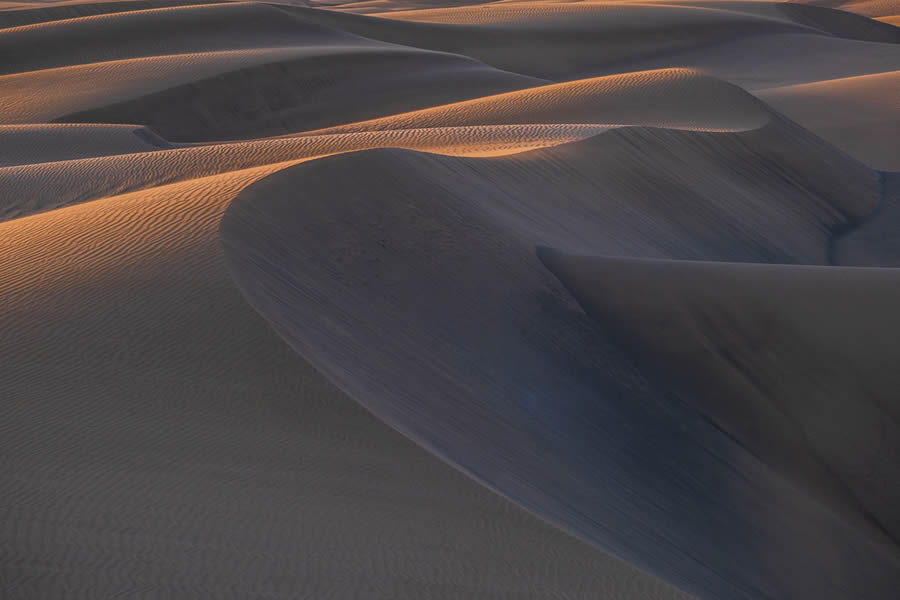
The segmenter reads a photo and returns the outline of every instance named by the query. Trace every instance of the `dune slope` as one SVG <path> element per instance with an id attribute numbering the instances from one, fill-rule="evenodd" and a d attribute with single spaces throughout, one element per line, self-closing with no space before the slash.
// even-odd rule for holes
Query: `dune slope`
<path id="1" fill-rule="evenodd" d="M 900 403 L 895 392 L 900 382 L 895 366 L 899 358 L 895 334 L 899 325 L 894 308 L 900 296 L 900 270 L 596 258 L 545 252 L 542 259 L 591 316 L 605 329 L 621 336 L 637 357 L 663 371 L 682 393 L 754 454 L 801 481 L 809 475 L 797 457 L 805 454 L 824 465 L 859 500 L 861 507 L 895 540 L 900 539 L 900 488 L 894 476 L 900 451 Z"/>
<path id="2" fill-rule="evenodd" d="M 819 488 L 801 487 L 742 447 L 647 374 L 582 311 L 534 255 L 535 246 L 550 245 L 592 253 L 728 260 L 823 262 L 830 224 L 870 212 L 880 199 L 876 175 L 793 125 L 778 122 L 757 131 L 720 134 L 620 128 L 584 141 L 507 157 L 486 159 L 440 157 L 396 150 L 377 150 L 330 157 L 284 170 L 248 188 L 228 209 L 221 228 L 230 269 L 248 300 L 300 354 L 342 389 L 387 422 L 478 479 L 551 522 L 702 597 L 790 597 L 810 593 L 818 597 L 877 596 L 900 583 L 898 551 L 884 531 L 861 511 L 857 499 L 813 465 L 812 478 L 825 482 L 829 496 L 818 497 Z M 765 158 L 778 147 L 782 153 L 774 163 Z"/>
<path id="3" fill-rule="evenodd" d="M 0 467 L 5 477 L 0 489 L 0 576 L 5 599 L 104 597 L 139 594 L 149 598 L 296 598 L 302 596 L 349 598 L 587 598 L 602 590 L 618 598 L 672 600 L 688 598 L 674 588 L 555 530 L 450 469 L 364 411 L 292 352 L 247 304 L 235 288 L 223 260 L 217 230 L 223 209 L 240 190 L 279 167 L 264 167 L 175 184 L 0 223 L 0 351 L 5 369 L 0 385 Z"/>
<path id="4" fill-rule="evenodd" d="M 558 81 L 616 73 L 675 67 L 695 68 L 745 87 L 770 87 L 898 69 L 897 29 L 885 23 L 866 21 L 866 27 L 859 26 L 861 17 L 827 9 L 814 20 L 828 25 L 822 29 L 810 25 L 806 14 L 798 23 L 786 11 L 772 5 L 766 10 L 739 11 L 729 9 L 729 1 L 716 6 L 655 3 L 499 3 L 468 8 L 489 22 L 495 9 L 501 16 L 497 22 L 478 23 L 426 22 L 396 20 L 393 12 L 378 18 L 339 12 L 300 8 L 289 9 L 319 23 L 367 37 L 411 46 L 464 54 L 505 70 Z M 560 15 L 547 21 L 542 12 Z M 536 10 L 538 18 L 530 20 L 526 16 Z"/>
<path id="5" fill-rule="evenodd" d="M 900 118 L 897 113 L 897 107 L 900 102 L 900 70 L 882 73 L 761 90 L 757 95 L 778 110 L 873 168 L 889 171 L 900 171 L 900 149 L 897 142 L 900 137 Z"/>
<path id="6" fill-rule="evenodd" d="M 170 147 L 169 143 L 144 127 L 121 125 L 61 125 L 40 124 L 36 125 L 0 125 L 0 168 L 9 166 L 33 164 L 90 157 L 149 152 Z"/>
<path id="7" fill-rule="evenodd" d="M 896 0 L 816 0 L 794 3 L 748 0 L 277 0 L 273 2 L 138 0 L 0 0 L 0 597 L 13 600 L 89 598 L 338 599 L 755 599 L 884 600 L 900 588 L 900 462 L 895 337 L 896 271 L 834 265 L 900 267 L 896 76 L 900 69 Z"/>

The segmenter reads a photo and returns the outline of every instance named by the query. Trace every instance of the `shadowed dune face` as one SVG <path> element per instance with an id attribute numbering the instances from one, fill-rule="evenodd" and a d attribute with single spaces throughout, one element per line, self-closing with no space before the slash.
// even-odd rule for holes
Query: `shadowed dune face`
<path id="1" fill-rule="evenodd" d="M 762 90 L 758 95 L 777 109 L 820 135 L 827 140 L 870 166 L 887 171 L 900 171 L 900 154 L 896 140 L 900 138 L 900 121 L 897 117 L 897 105 L 900 100 L 900 70 L 882 73 Z"/>
<path id="2" fill-rule="evenodd" d="M 598 123 L 625 125 L 646 125 L 680 129 L 723 131 L 757 129 L 769 121 L 769 114 L 760 102 L 740 88 L 686 69 L 667 69 L 586 79 L 520 90 L 337 127 L 319 130 L 314 133 L 332 133 L 436 127 L 449 125 L 466 126 L 493 124 L 548 123 Z"/>
<path id="3" fill-rule="evenodd" d="M 757 456 L 807 485 L 816 473 L 819 497 L 828 497 L 828 488 L 849 490 L 862 510 L 895 540 L 900 539 L 900 490 L 893 476 L 900 451 L 900 414 L 897 331 L 896 305 L 900 295 L 900 274 L 897 270 L 803 267 L 574 257 L 548 252 L 543 260 L 585 309 L 604 329 L 618 333 L 637 356 L 665 372 L 683 394 Z"/>
<path id="4" fill-rule="evenodd" d="M 293 9 L 319 22 L 364 36 L 406 45 L 466 54 L 498 68 L 555 80 L 580 78 L 612 73 L 673 67 L 695 68 L 746 87 L 759 88 L 812 81 L 830 76 L 846 76 L 897 69 L 898 55 L 893 47 L 897 40 L 897 28 L 867 19 L 862 27 L 858 16 L 816 7 L 781 10 L 775 6 L 743 12 L 727 9 L 731 3 L 723 2 L 714 8 L 702 2 L 697 5 L 574 3 L 499 3 L 458 10 L 478 13 L 485 23 L 421 22 L 395 20 L 396 13 L 385 12 L 382 19 L 336 12 Z M 548 12 L 555 17 L 548 22 L 523 19 L 503 22 L 510 13 L 509 5 L 513 15 Z M 491 22 L 491 13 L 498 12 L 500 22 Z"/>
<path id="5" fill-rule="evenodd" d="M 222 211 L 240 190 L 279 168 L 272 166 L 195 180 L 89 203 L 0 224 L 0 352 L 4 358 L 0 410 L 3 473 L 16 477 L 0 485 L 4 515 L 0 522 L 2 573 L 5 598 L 106 597 L 137 592 L 157 598 L 296 598 L 299 593 L 338 597 L 368 596 L 373 588 L 384 598 L 531 597 L 591 597 L 599 589 L 621 598 L 687 599 L 685 594 L 550 527 L 444 465 L 370 415 L 292 352 L 248 305 L 234 287 L 220 251 L 218 228 Z"/>
<path id="6" fill-rule="evenodd" d="M 0 168 L 4 167 L 65 160 L 71 160 L 101 155 L 132 154 L 154 151 L 172 146 L 146 128 L 133 126 L 83 125 L 0 125 Z"/>
<path id="7" fill-rule="evenodd" d="M 398 0 L 246 2 L 0 1 L 0 507 L 0 597 L 21 600 L 131 596 L 151 598 L 577 599 L 802 598 L 882 600 L 900 588 L 896 335 L 897 272 L 823 265 L 900 266 L 900 189 L 897 165 L 895 85 L 900 56 L 893 0 L 791 4 L 735 0 L 623 2 Z"/>
<path id="8" fill-rule="evenodd" d="M 0 52 L 12 58 L 4 63 L 5 76 L 0 76 L 0 104 L 3 121 L 25 123 L 40 120 L 110 123 L 142 123 L 168 139 L 189 141 L 257 136 L 332 124 L 339 119 L 354 120 L 538 84 L 540 80 L 495 70 L 467 57 L 406 48 L 370 40 L 316 24 L 266 4 L 226 3 L 222 4 L 156 9 L 77 18 L 0 30 Z M 366 89 L 368 103 L 352 102 L 355 89 Z M 41 91 L 64 86 L 68 94 L 45 96 Z M 412 94 L 425 87 L 426 93 Z"/>
<path id="9" fill-rule="evenodd" d="M 338 156 L 293 167 L 250 187 L 231 205 L 223 221 L 223 242 L 234 277 L 250 302 L 296 350 L 345 391 L 394 426 L 495 489 L 555 523 L 704 597 L 774 597 L 807 593 L 838 598 L 864 586 L 888 590 L 897 584 L 897 552 L 881 531 L 856 510 L 858 504 L 841 489 L 833 502 L 796 486 L 687 408 L 642 372 L 584 316 L 534 256 L 535 245 L 549 244 L 608 254 L 752 260 L 816 261 L 801 248 L 779 248 L 779 227 L 809 236 L 810 248 L 824 247 L 822 216 L 851 210 L 844 194 L 825 187 L 813 196 L 828 205 L 810 204 L 800 213 L 805 168 L 822 160 L 778 166 L 782 180 L 765 205 L 786 209 L 755 222 L 760 207 L 726 202 L 719 186 L 744 180 L 747 168 L 766 169 L 743 153 L 761 154 L 766 139 L 782 141 L 792 129 L 787 124 L 769 139 L 761 132 L 716 134 L 618 130 L 581 142 L 506 158 L 476 160 L 445 158 L 388 150 Z M 710 204 L 690 208 L 694 228 L 684 226 L 685 206 L 664 195 L 650 196 L 648 189 L 675 190 L 678 175 L 653 148 L 668 136 L 680 136 L 680 163 L 697 165 L 685 184 L 696 199 L 709 192 Z M 877 183 L 862 168 L 853 188 Z M 816 577 L 824 564 L 836 570 L 832 579 Z M 636 168 L 645 160 L 657 167 L 653 175 Z M 358 174 L 353 180 L 336 178 L 341 171 Z M 856 164 L 836 154 L 843 168 Z M 607 197 L 603 182 L 617 182 Z"/>
<path id="10" fill-rule="evenodd" d="M 388 47 L 355 48 L 351 46 L 335 51 L 320 49 L 296 59 L 278 60 L 232 71 L 198 82 L 192 82 L 101 108 L 77 111 L 60 117 L 58 121 L 91 122 L 146 123 L 162 136 L 175 141 L 205 141 L 266 136 L 317 128 L 389 114 L 540 84 L 544 81 L 492 69 L 478 62 L 447 54 Z M 366 90 L 366 102 L 361 104 L 355 94 L 360 87 Z"/>

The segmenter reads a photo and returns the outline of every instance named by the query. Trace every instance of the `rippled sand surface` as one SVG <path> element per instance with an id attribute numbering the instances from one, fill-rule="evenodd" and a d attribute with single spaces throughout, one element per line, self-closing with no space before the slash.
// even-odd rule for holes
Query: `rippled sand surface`
<path id="1" fill-rule="evenodd" d="M 896 1 L 782 3 L 733 0 L 619 2 L 398 0 L 258 2 L 93 1 L 0 2 L 0 542 L 0 589 L 4 598 L 469 599 L 889 598 L 900 586 L 900 379 L 900 269 L 900 91 L 900 33 Z"/>

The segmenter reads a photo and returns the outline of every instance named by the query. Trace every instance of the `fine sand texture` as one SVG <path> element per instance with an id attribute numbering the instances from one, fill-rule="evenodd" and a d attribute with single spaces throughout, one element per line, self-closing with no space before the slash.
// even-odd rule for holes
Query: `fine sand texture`
<path id="1" fill-rule="evenodd" d="M 55 600 L 112 598 L 278 600 L 566 599 L 659 600 L 887 599 L 900 589 L 900 374 L 900 241 L 900 13 L 895 0 L 784 2 L 732 0 L 563 1 L 547 0 L 292 0 L 265 2 L 142 0 L 8 0 L 0 9 L 0 599 Z"/>

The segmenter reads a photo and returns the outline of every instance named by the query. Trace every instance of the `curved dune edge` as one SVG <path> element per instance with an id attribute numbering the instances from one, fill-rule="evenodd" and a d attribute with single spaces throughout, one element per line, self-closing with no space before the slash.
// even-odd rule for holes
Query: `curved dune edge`
<path id="1" fill-rule="evenodd" d="M 6 200 L 0 207 L 0 216 L 3 220 L 155 185 L 280 162 L 308 160 L 337 153 L 384 147 L 397 147 L 450 155 L 491 156 L 515 153 L 575 141 L 619 127 L 645 125 L 699 131 L 722 132 L 748 130 L 761 127 L 792 128 L 751 95 L 737 87 L 689 70 L 669 69 L 541 86 L 337 127 L 277 138 L 173 148 L 165 150 L 0 168 L 0 193 Z"/>
<path id="2" fill-rule="evenodd" d="M 236 67 L 211 77 L 203 77 L 118 102 L 94 101 L 95 106 L 67 111 L 53 119 L 65 122 L 86 122 L 143 123 L 169 139 L 185 142 L 215 141 L 265 137 L 335 125 L 545 84 L 545 81 L 498 70 L 464 56 L 386 46 L 322 48 L 301 52 L 295 57 Z M 365 103 L 359 101 L 359 89 L 366 89 Z"/>
<path id="3" fill-rule="evenodd" d="M 760 2 L 746 3 L 674 1 L 620 2 L 606 0 L 571 2 L 501 0 L 484 4 L 437 8 L 429 7 L 411 10 L 393 10 L 376 15 L 386 19 L 417 22 L 465 25 L 510 24 L 524 25 L 531 24 L 548 27 L 555 25 L 576 28 L 593 19 L 596 26 L 617 30 L 642 24 L 649 29 L 648 24 L 653 22 L 661 29 L 673 25 L 682 27 L 693 24 L 706 24 L 711 27 L 732 25 L 740 19 L 748 23 L 766 20 L 774 24 L 791 23 L 829 34 L 850 39 L 884 42 L 900 42 L 900 33 L 866 17 L 823 6 L 783 2 Z"/>
<path id="4" fill-rule="evenodd" d="M 688 596 L 662 581 L 555 530 L 450 469 L 376 419 L 336 389 L 284 344 L 236 291 L 223 259 L 217 231 L 223 210 L 242 189 L 281 167 L 274 165 L 173 184 L 0 223 L 0 354 L 4 367 L 0 396 L 0 423 L 4 468 L 15 474 L 15 485 L 4 485 L 0 536 L 14 546 L 15 559 L 4 564 L 5 599 L 102 598 L 144 592 L 158 598 L 296 598 L 299 589 L 323 597 L 350 598 L 375 587 L 394 599 L 420 600 L 424 597 L 590 597 L 600 590 L 626 600 L 688 600 Z"/>
<path id="5" fill-rule="evenodd" d="M 151 56 L 67 66 L 0 76 L 0 105 L 3 123 L 29 123 L 54 120 L 113 122 L 150 120 L 156 103 L 173 99 L 186 108 L 187 116 L 195 109 L 189 102 L 201 101 L 224 83 L 241 79 L 253 81 L 262 88 L 271 87 L 277 76 L 298 77 L 303 84 L 302 70 L 319 61 L 329 64 L 346 60 L 345 68 L 359 61 L 396 58 L 399 66 L 415 58 L 434 59 L 429 66 L 449 68 L 455 60 L 460 82 L 476 85 L 472 93 L 480 91 L 490 93 L 543 82 L 534 79 L 497 71 L 468 58 L 399 47 L 395 48 L 289 47 L 261 48 Z M 444 90 L 438 101 L 465 97 L 465 92 L 458 90 L 454 93 Z M 67 96 L 47 95 L 46 90 L 61 88 L 69 90 Z M 196 99 L 191 93 L 190 85 L 199 85 L 210 89 L 201 91 Z M 437 80 L 424 69 L 419 84 Z M 210 101 L 210 108 L 216 110 L 215 104 Z"/>
<path id="6" fill-rule="evenodd" d="M 164 136 L 180 140 L 219 139 L 253 126 L 262 136 L 270 129 L 295 130 L 301 126 L 307 135 L 381 130 L 417 129 L 452 126 L 516 124 L 592 123 L 657 126 L 715 131 L 734 131 L 762 126 L 768 119 L 768 110 L 746 91 L 727 83 L 688 69 L 667 69 L 623 74 L 552 84 L 499 71 L 457 56 L 432 53 L 405 54 L 392 50 L 382 53 L 366 48 L 364 52 L 306 57 L 293 66 L 279 64 L 259 66 L 122 103 L 70 114 L 60 120 L 99 122 L 142 122 Z M 347 98 L 340 99 L 340 86 L 320 92 L 306 89 L 304 82 L 332 68 L 363 70 L 356 77 L 368 82 L 366 68 L 388 59 L 405 75 L 375 85 L 365 111 L 382 115 L 365 121 L 359 109 L 346 110 Z M 242 123 L 231 116 L 242 102 L 221 92 L 232 87 L 251 89 L 254 100 L 265 96 L 276 84 L 291 89 L 293 76 L 304 100 L 302 110 L 285 100 L 285 111 L 258 108 L 263 116 Z M 408 90 L 422 85 L 430 90 L 416 101 L 428 107 L 409 111 Z M 316 128 L 317 123 L 340 121 L 340 125 Z M 280 91 L 278 95 L 289 96 L 292 92 Z"/>
<path id="7" fill-rule="evenodd" d="M 878 183 L 874 174 L 837 152 L 829 170 L 835 178 L 814 192 L 796 186 L 826 175 L 827 146 L 793 128 L 797 148 L 785 147 L 785 130 L 770 133 L 793 163 L 780 163 L 778 175 L 748 157 L 770 147 L 765 129 L 729 134 L 621 128 L 583 141 L 508 157 L 481 159 L 446 157 L 399 150 L 376 150 L 330 157 L 285 169 L 247 188 L 226 210 L 220 233 L 230 271 L 247 300 L 295 350 L 350 396 L 397 429 L 483 483 L 572 534 L 613 553 L 701 597 L 848 597 L 864 589 L 875 597 L 900 585 L 900 555 L 881 530 L 856 512 L 852 495 L 827 503 L 759 459 L 640 369 L 625 349 L 588 318 L 534 255 L 534 246 L 553 245 L 589 253 L 738 260 L 825 260 L 821 217 L 842 219 L 847 195 L 833 187 L 841 181 L 857 190 Z M 753 181 L 777 182 L 774 188 L 745 191 L 776 211 L 754 222 L 758 206 L 723 201 L 725 189 L 740 190 Z M 648 196 L 646 189 L 675 190 L 684 185 L 684 195 Z M 806 240 L 809 246 L 777 247 L 787 238 Z M 678 223 L 685 210 L 692 214 L 692 228 Z"/>
<path id="8" fill-rule="evenodd" d="M 863 39 L 893 37 L 894 32 L 883 23 L 866 20 L 863 28 L 858 16 L 827 10 L 820 20 L 828 25 L 828 32 L 791 21 L 774 3 L 766 15 L 679 5 L 627 5 L 618 5 L 623 13 L 622 19 L 605 16 L 602 8 L 594 17 L 574 15 L 560 21 L 466 25 L 404 21 L 348 13 L 308 8 L 285 8 L 316 22 L 373 39 L 380 39 L 411 46 L 464 54 L 505 70 L 558 81 L 621 72 L 672 67 L 692 67 L 748 88 L 765 87 L 812 81 L 829 72 L 833 77 L 896 69 L 897 65 L 893 44 L 853 39 L 864 29 Z M 475 8 L 490 13 L 492 3 Z M 826 61 L 826 65 L 816 65 L 816 59 Z"/>
<path id="9" fill-rule="evenodd" d="M 342 118 L 360 119 L 539 84 L 545 81 L 496 70 L 469 57 L 384 43 L 328 27 L 265 3 L 227 2 L 130 11 L 0 29 L 0 55 L 8 55 L 0 81 L 0 121 L 24 123 L 52 120 L 106 123 L 142 123 L 166 137 L 183 141 L 269 135 L 297 129 L 290 125 L 308 122 L 304 129 L 339 123 Z M 350 102 L 360 88 L 367 90 L 369 103 Z M 64 87 L 66 94 L 45 93 Z"/>
<path id="10" fill-rule="evenodd" d="M 900 270 L 620 259 L 567 255 L 547 249 L 539 257 L 602 328 L 620 337 L 642 364 L 663 372 L 685 398 L 751 452 L 832 504 L 853 507 L 834 495 L 849 492 L 861 512 L 876 523 L 896 542 L 900 537 L 900 482 L 896 481 L 900 448 L 900 375 L 896 368 L 900 355 L 895 336 L 900 324 L 895 308 L 900 298 Z"/>
<path id="11" fill-rule="evenodd" d="M 432 128 L 325 135 L 297 136 L 288 138 L 183 147 L 145 152 L 23 165 L 0 168 L 0 221 L 23 217 L 35 213 L 146 188 L 268 165 L 302 162 L 334 154 L 386 147 L 400 147 L 450 155 L 471 156 L 491 156 L 517 153 L 583 139 L 613 129 L 615 125 L 573 124 L 535 124 Z M 61 151 L 78 152 L 73 147 Z"/>
<path id="12" fill-rule="evenodd" d="M 0 27 L 5 28 L 23 26 L 81 17 L 147 9 L 179 6 L 183 5 L 183 0 L 114 0 L 110 1 L 98 0 L 64 0 L 56 2 L 42 2 L 38 4 L 25 0 L 21 2 L 12 1 L 0 2 Z M 191 0 L 191 4 L 219 4 L 223 0 Z"/>
<path id="13" fill-rule="evenodd" d="M 761 90 L 755 94 L 776 109 L 822 137 L 829 142 L 873 168 L 886 171 L 900 171 L 900 152 L 897 141 L 900 137 L 900 118 L 897 114 L 897 107 L 900 96 L 900 70 Z"/>
<path id="14" fill-rule="evenodd" d="M 751 95 L 738 87 L 689 69 L 662 69 L 578 80 L 528 88 L 366 121 L 313 131 L 317 134 L 442 126 L 556 122 L 587 123 L 591 122 L 614 123 L 712 131 L 737 131 L 762 127 L 769 119 L 768 110 Z"/>
<path id="15" fill-rule="evenodd" d="M 181 55 L 224 50 L 253 50 L 293 46 L 320 47 L 328 43 L 345 46 L 388 46 L 355 35 L 313 23 L 282 10 L 275 4 L 260 2 L 226 2 L 213 4 L 181 5 L 87 16 L 30 25 L 0 29 L 0 49 L 11 57 L 1 65 L 5 74 L 43 70 L 74 65 L 166 55 Z"/>

